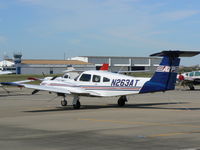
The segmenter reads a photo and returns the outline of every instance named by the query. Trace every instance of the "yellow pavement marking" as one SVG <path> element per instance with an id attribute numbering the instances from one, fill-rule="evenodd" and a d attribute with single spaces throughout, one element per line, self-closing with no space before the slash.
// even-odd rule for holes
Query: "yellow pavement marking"
<path id="1" fill-rule="evenodd" d="M 77 119 L 79 120 L 86 121 L 95 122 L 114 123 L 118 124 L 133 125 L 143 125 L 158 126 L 168 126 L 175 127 L 173 126 L 180 127 L 185 127 L 200 128 L 200 126 L 189 125 L 185 124 L 164 124 L 158 123 L 142 122 L 137 122 L 125 121 L 109 120 L 101 120 L 95 119 L 83 118 L 81 119 Z M 200 133 L 200 131 L 193 131 L 189 132 L 178 132 L 166 133 L 151 135 L 145 137 L 160 137 L 173 136 L 186 134 L 199 133 Z"/>
<path id="2" fill-rule="evenodd" d="M 191 125 L 187 124 L 163 124 L 159 123 L 143 122 L 139 122 L 125 121 L 109 120 L 101 120 L 95 119 L 85 118 L 81 118 L 77 120 L 87 121 L 96 122 L 101 122 L 114 123 L 118 124 L 133 125 L 143 125 L 158 126 L 162 126 L 177 127 L 187 127 L 200 128 L 200 126 Z"/>
<path id="3" fill-rule="evenodd" d="M 174 133 L 170 133 L 158 134 L 147 136 L 150 137 L 158 137 L 171 136 L 179 135 L 186 134 L 190 134 L 187 132 L 183 133 L 185 132 L 176 132 L 178 133 L 174 132 Z"/>
<path id="4" fill-rule="evenodd" d="M 148 136 L 150 137 L 160 137 L 169 136 L 173 136 L 178 135 L 187 134 L 200 133 L 200 131 L 192 131 L 190 132 L 176 132 L 168 133 L 158 134 Z"/>

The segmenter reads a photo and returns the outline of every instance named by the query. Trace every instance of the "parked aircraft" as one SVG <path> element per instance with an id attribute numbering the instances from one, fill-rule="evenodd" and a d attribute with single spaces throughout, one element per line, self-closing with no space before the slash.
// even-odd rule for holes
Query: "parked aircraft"
<path id="1" fill-rule="evenodd" d="M 162 56 L 163 58 L 155 73 L 152 77 L 153 78 L 133 77 L 129 76 L 110 72 L 102 71 L 86 71 L 80 74 L 75 80 L 61 81 L 52 80 L 44 81 L 39 85 L 22 84 L 18 84 L 10 82 L 4 82 L 0 84 L 7 85 L 13 85 L 28 88 L 36 90 L 33 94 L 41 90 L 45 91 L 54 92 L 59 96 L 63 97 L 61 103 L 62 107 L 67 105 L 66 95 L 73 95 L 73 106 L 75 109 L 79 109 L 81 105 L 79 96 L 103 97 L 115 96 L 119 96 L 118 103 L 119 106 L 124 106 L 127 100 L 126 96 L 128 95 L 137 94 L 157 92 L 161 91 L 174 90 L 175 88 L 176 78 L 180 61 L 179 57 L 189 57 L 194 56 L 200 53 L 200 52 L 190 51 L 161 51 L 163 52 L 153 54 L 150 56 Z"/>
<path id="2" fill-rule="evenodd" d="M 0 75 L 7 74 L 12 74 L 12 72 L 8 71 L 1 71 L 0 69 Z"/>

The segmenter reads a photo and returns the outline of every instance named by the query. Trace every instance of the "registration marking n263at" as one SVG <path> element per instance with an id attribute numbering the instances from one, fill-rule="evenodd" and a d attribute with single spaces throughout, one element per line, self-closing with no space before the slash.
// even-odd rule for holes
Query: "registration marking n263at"
<path id="1" fill-rule="evenodd" d="M 124 79 L 113 79 L 111 83 L 111 86 L 125 86 L 129 87 L 133 86 L 137 86 L 137 85 L 139 81 L 140 80 L 136 80 Z"/>

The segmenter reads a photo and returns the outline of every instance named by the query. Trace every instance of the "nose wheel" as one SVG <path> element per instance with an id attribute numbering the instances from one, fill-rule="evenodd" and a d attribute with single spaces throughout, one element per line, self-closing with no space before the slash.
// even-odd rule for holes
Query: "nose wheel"
<path id="1" fill-rule="evenodd" d="M 126 96 L 121 96 L 118 100 L 118 106 L 122 107 L 126 104 L 124 103 L 128 101 L 127 100 Z"/>

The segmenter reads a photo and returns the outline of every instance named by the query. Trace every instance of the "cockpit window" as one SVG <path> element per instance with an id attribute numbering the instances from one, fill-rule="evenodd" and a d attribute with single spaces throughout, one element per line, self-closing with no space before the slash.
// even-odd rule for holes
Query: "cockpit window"
<path id="1" fill-rule="evenodd" d="M 89 74 L 82 74 L 82 75 L 79 80 L 80 81 L 90 81 L 91 79 L 91 75 Z"/>
<path id="2" fill-rule="evenodd" d="M 92 81 L 95 82 L 100 82 L 101 78 L 101 77 L 97 75 L 93 75 L 93 77 Z"/>
<path id="3" fill-rule="evenodd" d="M 110 79 L 105 77 L 103 78 L 103 82 L 110 82 Z"/>

